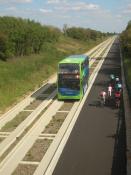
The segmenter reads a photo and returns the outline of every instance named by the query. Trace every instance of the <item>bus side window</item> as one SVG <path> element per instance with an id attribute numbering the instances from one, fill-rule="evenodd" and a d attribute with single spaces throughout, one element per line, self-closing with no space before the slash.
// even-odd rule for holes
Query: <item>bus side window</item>
<path id="1" fill-rule="evenodd" d="M 88 66 L 89 62 L 89 60 L 87 58 L 85 61 L 86 66 Z"/>
<path id="2" fill-rule="evenodd" d="M 87 60 L 85 60 L 84 64 L 86 67 L 87 63 Z"/>
<path id="3" fill-rule="evenodd" d="M 81 65 L 81 69 L 83 72 L 84 68 L 84 63 L 82 63 Z"/>
<path id="4" fill-rule="evenodd" d="M 86 66 L 90 65 L 89 64 L 89 61 L 88 56 L 85 61 L 86 62 Z"/>
<path id="5" fill-rule="evenodd" d="M 87 67 L 87 60 L 85 60 L 83 64 L 83 68 Z"/>

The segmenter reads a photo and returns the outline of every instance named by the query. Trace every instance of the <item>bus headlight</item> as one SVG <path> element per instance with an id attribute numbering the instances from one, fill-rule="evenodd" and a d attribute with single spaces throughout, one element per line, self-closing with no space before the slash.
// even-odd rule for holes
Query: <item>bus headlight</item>
<path id="1" fill-rule="evenodd" d="M 79 78 L 81 77 L 78 75 L 76 75 L 77 80 Z"/>

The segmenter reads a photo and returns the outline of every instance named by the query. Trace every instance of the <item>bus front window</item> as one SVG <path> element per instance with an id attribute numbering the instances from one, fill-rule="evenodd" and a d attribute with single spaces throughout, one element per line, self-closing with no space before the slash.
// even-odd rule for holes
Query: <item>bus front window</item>
<path id="1" fill-rule="evenodd" d="M 65 80 L 61 80 L 63 79 L 59 80 L 59 87 L 62 88 L 67 88 L 73 90 L 80 90 L 80 80 L 69 80 L 71 81 L 64 79 Z"/>

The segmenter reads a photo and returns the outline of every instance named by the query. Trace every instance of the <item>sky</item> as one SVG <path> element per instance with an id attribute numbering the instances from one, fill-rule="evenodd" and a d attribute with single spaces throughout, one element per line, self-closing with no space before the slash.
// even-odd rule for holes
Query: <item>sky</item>
<path id="1" fill-rule="evenodd" d="M 65 24 L 69 27 L 75 26 L 78 27 L 90 28 L 104 32 L 122 32 L 126 27 L 129 20 L 131 20 L 131 0 L 0 0 L 0 16 L 12 16 L 32 19 L 45 25 L 52 25 L 56 27 L 58 27 L 62 29 L 64 24 Z"/>

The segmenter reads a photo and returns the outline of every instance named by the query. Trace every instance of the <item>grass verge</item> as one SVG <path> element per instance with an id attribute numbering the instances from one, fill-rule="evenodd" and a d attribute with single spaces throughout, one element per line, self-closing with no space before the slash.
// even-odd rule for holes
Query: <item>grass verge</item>
<path id="1" fill-rule="evenodd" d="M 128 55 L 124 55 L 124 65 L 125 77 L 128 91 L 130 98 L 130 103 L 131 101 L 131 59 Z"/>

